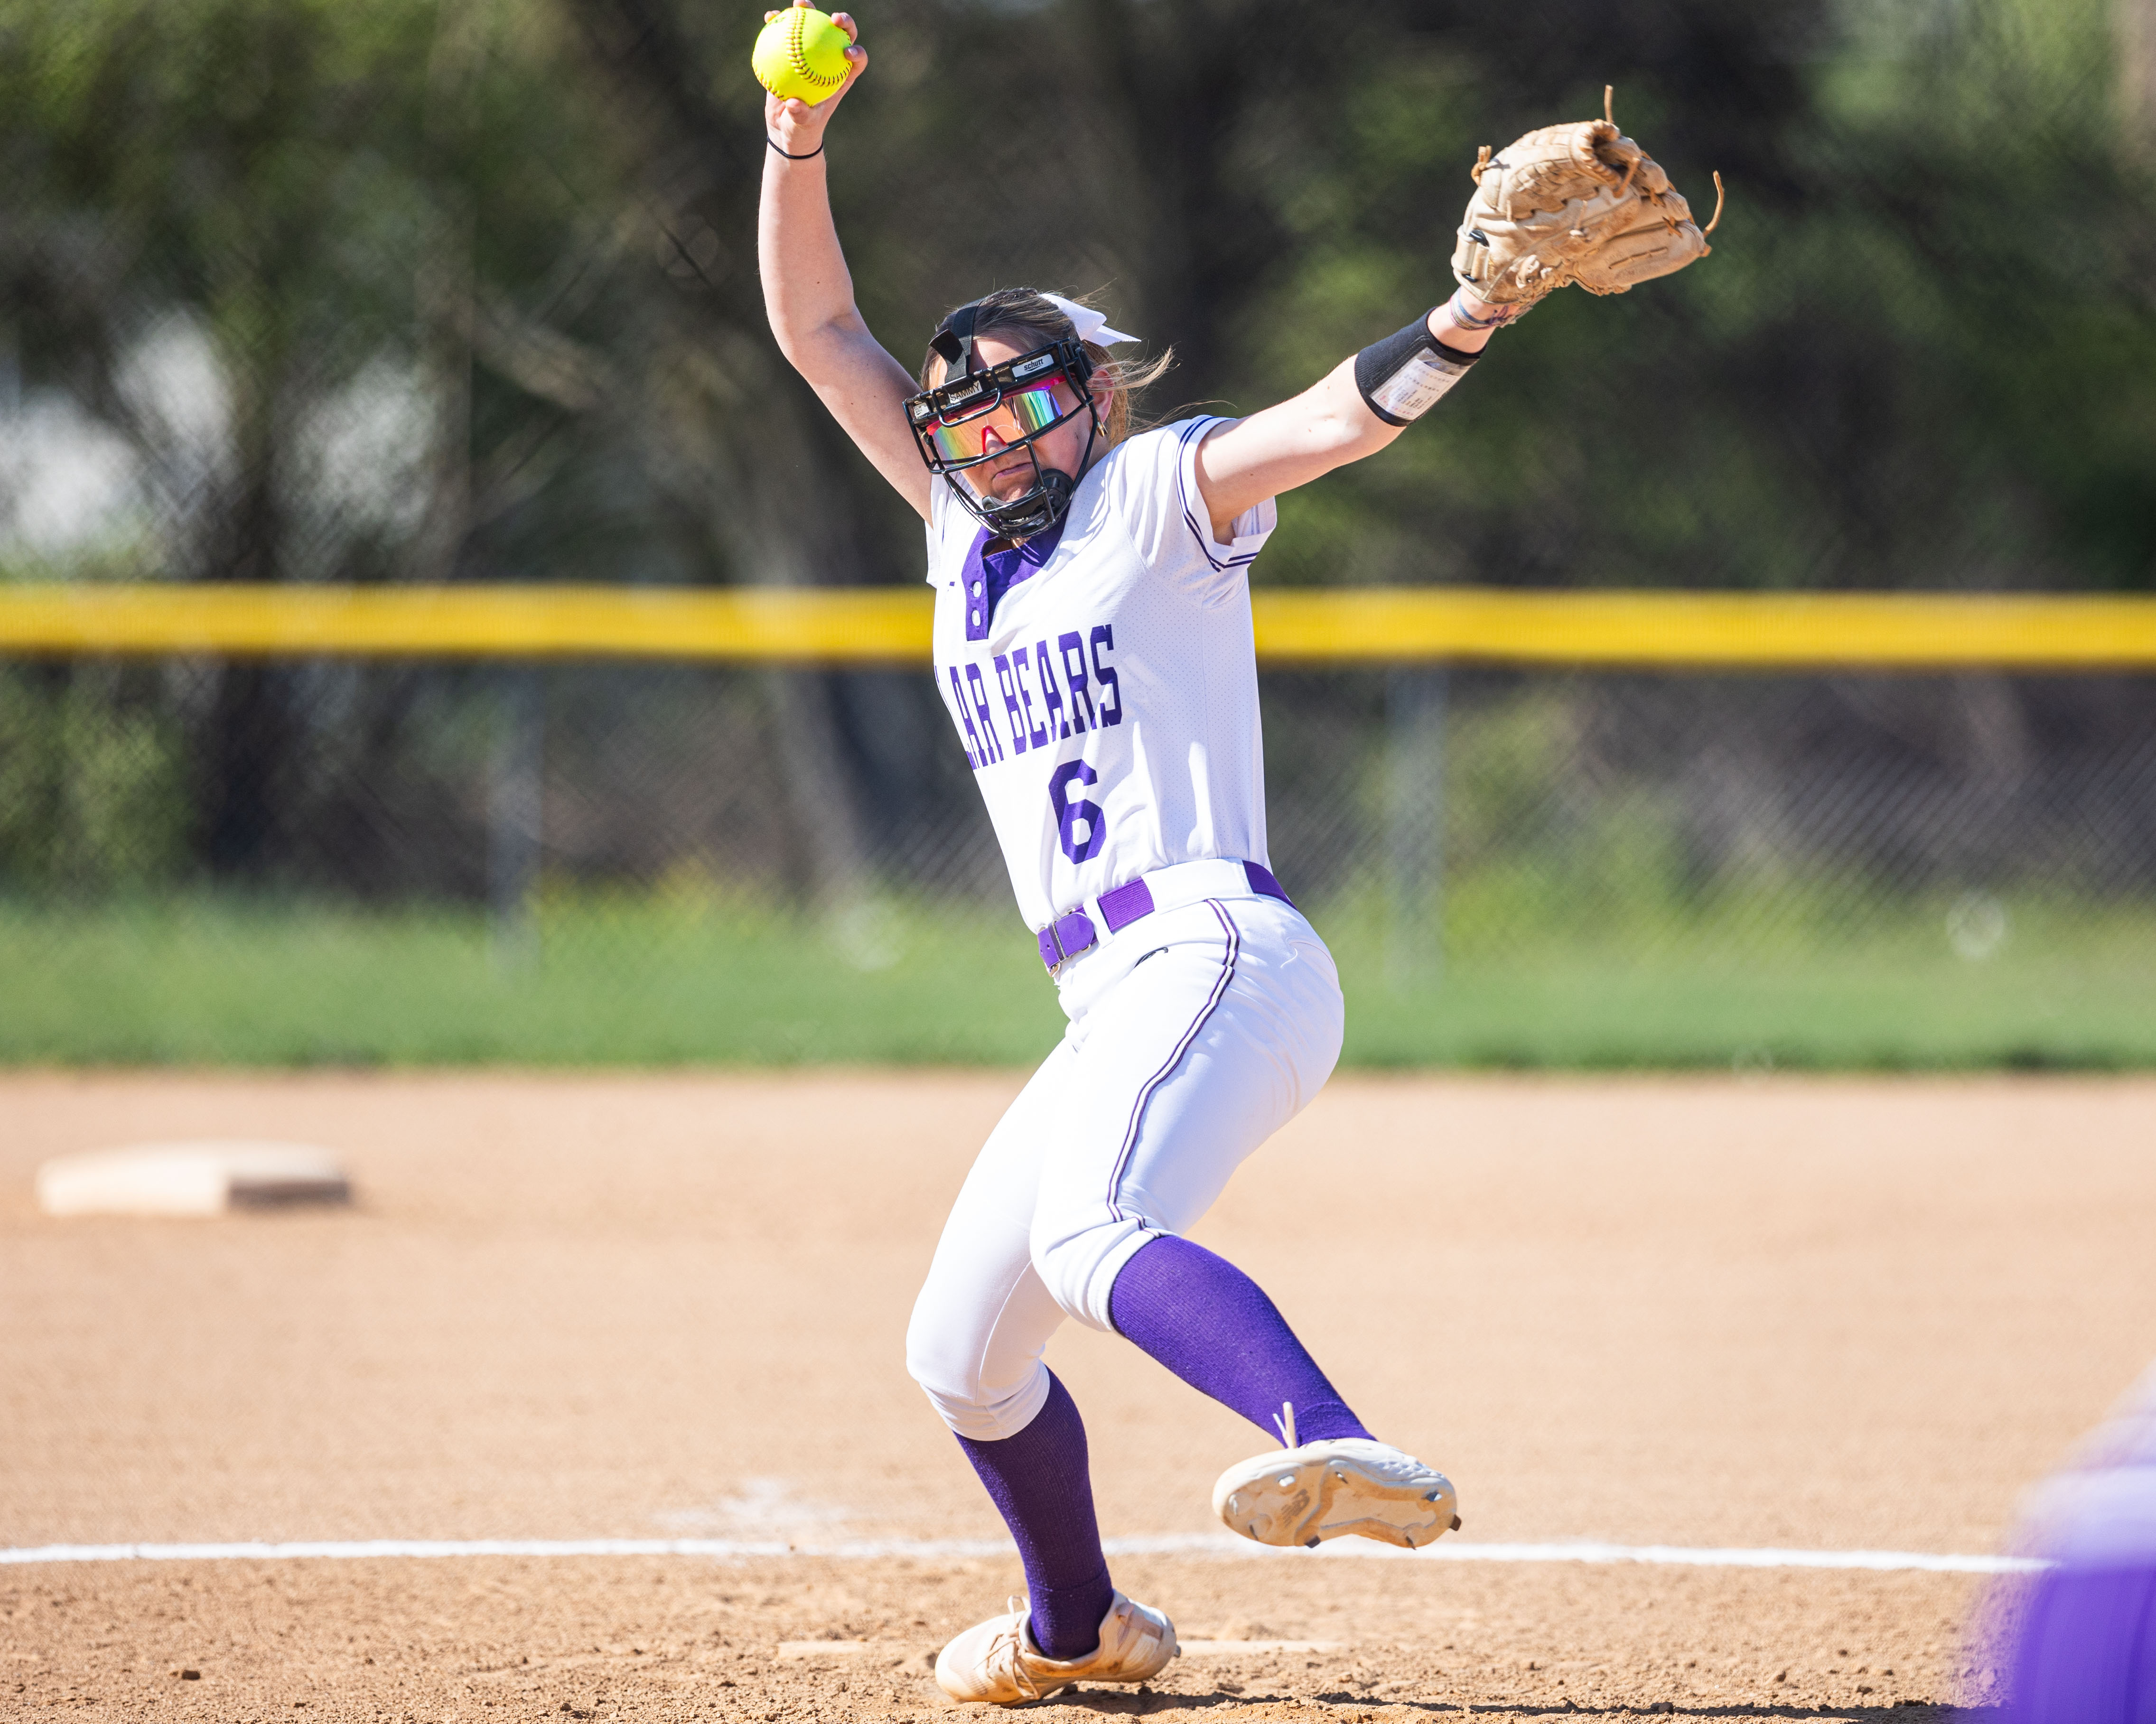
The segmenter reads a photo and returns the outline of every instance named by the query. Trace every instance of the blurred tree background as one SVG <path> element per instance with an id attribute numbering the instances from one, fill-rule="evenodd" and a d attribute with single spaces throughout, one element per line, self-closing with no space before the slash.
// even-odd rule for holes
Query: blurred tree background
<path id="1" fill-rule="evenodd" d="M 1439 296 L 1475 146 L 1617 95 L 1619 115 L 1699 201 L 1718 166 L 1732 200 L 1712 264 L 1620 300 L 1563 295 L 1501 344 L 1471 399 L 1389 454 L 1297 499 L 1267 577 L 1739 586 L 2146 587 L 2156 537 L 2156 223 L 2137 68 L 2143 0 L 2001 0 L 1537 1 L 1500 9 L 1381 0 L 1351 12 L 1275 0 L 1065 0 L 988 6 L 892 0 L 862 14 L 875 66 L 834 134 L 834 192 L 870 324 L 908 364 L 948 304 L 1019 279 L 1095 292 L 1182 360 L 1153 404 L 1264 405 Z M 57 548 L 16 521 L 10 557 L 179 578 L 901 582 L 918 561 L 911 525 L 830 432 L 768 342 L 754 280 L 760 94 L 745 70 L 758 12 L 647 0 L 4 0 L 0 17 L 0 157 L 8 184 L 0 277 L 16 490 L 24 437 L 65 417 L 118 441 L 132 494 Z"/>
<path id="2" fill-rule="evenodd" d="M 1704 214 L 1717 167 L 1730 190 L 1713 256 L 1679 277 L 1608 300 L 1565 292 L 1496 343 L 1469 388 L 1389 452 L 1294 497 L 1259 582 L 2147 590 L 2156 545 L 2156 0 L 1528 0 L 1506 8 L 1419 0 L 862 0 L 871 71 L 834 126 L 830 180 L 865 315 L 909 368 L 949 305 L 1014 281 L 1090 294 L 1179 361 L 1149 407 L 1245 411 L 1281 398 L 1440 298 L 1476 145 L 1600 109 L 1603 93 Z M 747 57 L 761 8 L 628 0 L 0 0 L 0 579 L 871 584 L 919 579 L 920 531 L 777 356 L 761 313 L 752 219 L 765 151 Z M 483 772 L 506 705 L 498 675 L 433 665 L 200 662 L 0 666 L 0 887 L 36 895 L 198 880 L 388 898 L 481 895 L 489 870 Z M 549 866 L 649 882 L 684 849 L 824 906 L 911 870 L 976 813 L 963 763 L 920 678 L 780 671 L 736 680 L 716 705 L 660 671 L 558 679 L 546 696 L 552 778 L 576 766 L 584 790 L 549 790 Z M 2046 748 L 2147 731 L 2139 685 L 1961 678 L 1918 701 L 1847 688 L 1745 705 L 1765 771 L 1821 751 L 1982 761 L 2019 784 Z M 1381 691 L 1268 695 L 1274 759 L 1322 765 L 1328 701 L 1375 714 Z M 1568 696 L 1566 735 L 1611 729 L 1589 688 Z M 946 880 L 993 891 L 994 864 L 976 851 Z"/>

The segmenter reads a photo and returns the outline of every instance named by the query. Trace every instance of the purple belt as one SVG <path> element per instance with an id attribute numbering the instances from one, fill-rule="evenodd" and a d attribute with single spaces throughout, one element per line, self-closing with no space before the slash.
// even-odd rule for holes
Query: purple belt
<path id="1" fill-rule="evenodd" d="M 1091 916 L 1081 908 L 1063 916 L 1038 933 L 1038 952 L 1044 964 L 1052 974 L 1062 962 L 1092 947 L 1102 937 Z M 1101 894 L 1096 902 L 1110 935 L 1153 912 L 1156 906 L 1146 880 L 1142 877 Z M 1253 892 L 1293 904 L 1272 874 L 1264 865 L 1245 860 L 1240 864 Z"/>

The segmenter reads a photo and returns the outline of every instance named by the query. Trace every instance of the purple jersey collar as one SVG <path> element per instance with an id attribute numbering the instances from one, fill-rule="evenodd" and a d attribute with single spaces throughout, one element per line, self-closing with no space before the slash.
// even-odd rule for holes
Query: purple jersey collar
<path id="1" fill-rule="evenodd" d="M 1067 515 L 1048 530 L 1019 544 L 990 552 L 987 549 L 993 535 L 985 526 L 978 531 L 968 552 L 960 576 L 966 606 L 966 639 L 971 641 L 985 640 L 989 635 L 996 608 L 1009 588 L 1031 577 L 1051 557 L 1059 545 L 1068 518 Z"/>

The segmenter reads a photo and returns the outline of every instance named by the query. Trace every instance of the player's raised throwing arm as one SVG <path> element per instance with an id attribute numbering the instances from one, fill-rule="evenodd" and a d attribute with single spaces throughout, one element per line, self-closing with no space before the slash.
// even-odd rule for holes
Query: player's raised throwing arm
<path id="1" fill-rule="evenodd" d="M 767 316 L 778 345 L 869 459 L 926 520 L 929 513 L 931 481 L 909 428 L 904 404 L 917 387 L 903 367 L 871 336 L 855 305 L 853 284 L 833 222 L 825 176 L 824 135 L 834 110 L 867 66 L 866 51 L 855 44 L 847 49 L 844 82 L 817 103 L 768 95 L 764 106 L 767 148 L 759 212 L 759 264 Z M 852 39 L 859 33 L 850 14 L 838 12 L 832 19 Z"/>

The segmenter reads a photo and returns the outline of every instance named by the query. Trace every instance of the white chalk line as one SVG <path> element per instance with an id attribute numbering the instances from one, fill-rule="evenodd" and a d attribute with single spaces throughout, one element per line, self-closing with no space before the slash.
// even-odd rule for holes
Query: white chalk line
<path id="1" fill-rule="evenodd" d="M 1013 1548 L 1005 1540 L 881 1539 L 812 1543 L 716 1538 L 639 1539 L 593 1538 L 552 1540 L 377 1540 L 265 1542 L 77 1544 L 0 1548 L 0 1566 L 144 1561 L 266 1561 L 473 1557 L 686 1557 L 729 1560 L 807 1558 L 850 1561 L 902 1558 L 932 1560 L 1009 1557 Z M 1304 1558 L 1394 1558 L 1422 1562 L 1624 1564 L 1727 1568 L 1844 1570 L 1999 1575 L 2037 1571 L 2049 1565 L 2031 1558 L 1885 1551 L 1632 1546 L 1585 1542 L 1487 1544 L 1450 1542 L 1411 1552 L 1360 1539 L 1333 1541 L 1314 1552 L 1276 1549 L 1224 1533 L 1107 1538 L 1103 1546 L 1110 1556 Z"/>

